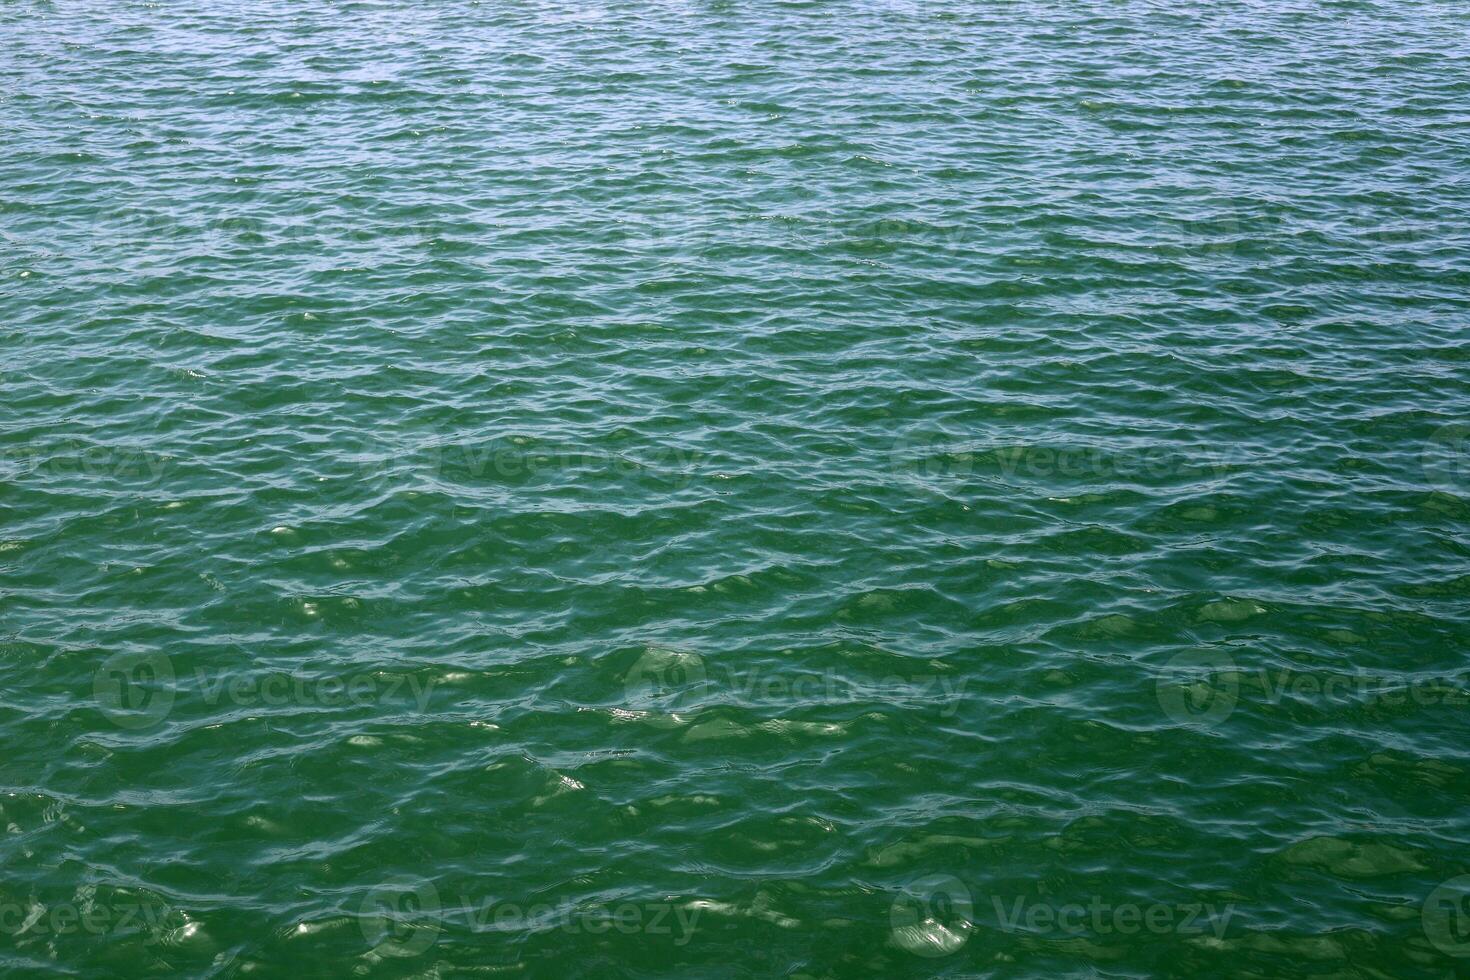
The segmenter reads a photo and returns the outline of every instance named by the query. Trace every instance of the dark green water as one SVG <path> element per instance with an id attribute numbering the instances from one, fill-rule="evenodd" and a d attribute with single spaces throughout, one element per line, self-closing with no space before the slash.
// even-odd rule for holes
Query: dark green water
<path id="1" fill-rule="evenodd" d="M 0 974 L 96 977 L 1105 977 L 1396 978 L 1470 975 L 1470 545 L 1470 24 L 1464 3 L 905 2 L 68 2 L 0 4 Z"/>

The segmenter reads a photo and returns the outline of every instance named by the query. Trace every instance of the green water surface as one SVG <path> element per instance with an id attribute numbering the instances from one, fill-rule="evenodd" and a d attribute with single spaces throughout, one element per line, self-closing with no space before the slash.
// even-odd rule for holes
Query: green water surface
<path id="1" fill-rule="evenodd" d="M 0 14 L 0 971 L 18 977 L 828 978 L 1438 978 L 1470 975 L 1470 338 L 1470 8 L 1459 2 L 856 0 L 456 0 L 380 2 L 8 0 Z"/>

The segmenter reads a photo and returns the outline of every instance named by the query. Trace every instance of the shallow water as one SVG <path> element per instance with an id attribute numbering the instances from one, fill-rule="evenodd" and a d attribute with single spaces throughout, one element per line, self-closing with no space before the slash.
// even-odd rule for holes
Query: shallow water
<path id="1" fill-rule="evenodd" d="M 129 977 L 1447 977 L 1470 969 L 1467 621 L 1470 435 L 1470 53 L 1462 5 L 1358 2 L 798 3 L 148 3 L 7 3 L 0 55 L 0 610 L 0 973 Z"/>

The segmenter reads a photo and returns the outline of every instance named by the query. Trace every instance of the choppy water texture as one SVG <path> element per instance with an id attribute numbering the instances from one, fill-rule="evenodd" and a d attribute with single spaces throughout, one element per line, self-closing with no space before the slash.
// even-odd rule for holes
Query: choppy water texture
<path id="1" fill-rule="evenodd" d="M 1466 674 L 1470 434 L 1470 51 L 1463 3 L 729 2 L 154 3 L 69 1 L 0 5 L 0 450 L 0 973 L 100 977 L 1448 977 L 1470 970 L 1470 677 Z"/>

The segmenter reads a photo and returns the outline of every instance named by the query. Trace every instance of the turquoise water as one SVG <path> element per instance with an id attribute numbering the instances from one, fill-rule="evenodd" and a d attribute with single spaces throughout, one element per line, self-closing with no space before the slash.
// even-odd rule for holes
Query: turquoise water
<path id="1" fill-rule="evenodd" d="M 729 2 L 151 3 L 64 0 L 0 6 L 0 517 L 0 974 L 102 977 L 1441 977 L 1470 975 L 1470 606 L 1470 49 L 1464 5 L 1372 2 Z"/>

